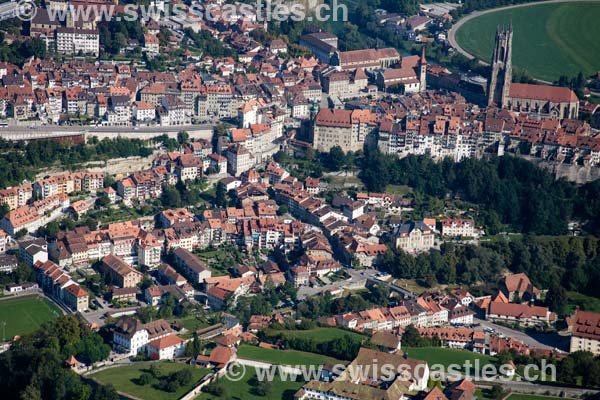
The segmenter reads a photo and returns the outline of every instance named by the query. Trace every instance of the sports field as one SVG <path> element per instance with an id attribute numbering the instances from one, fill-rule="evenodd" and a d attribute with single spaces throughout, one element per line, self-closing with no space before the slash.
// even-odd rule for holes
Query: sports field
<path id="1" fill-rule="evenodd" d="M 490 61 L 492 56 L 496 27 L 503 24 L 508 25 L 512 20 L 513 28 L 513 65 L 520 70 L 525 70 L 531 75 L 539 79 L 550 81 L 556 80 L 560 75 L 575 76 L 581 70 L 586 76 L 594 74 L 600 69 L 600 15 L 600 2 L 583 2 L 542 4 L 497 11 L 485 14 L 465 22 L 456 32 L 456 40 L 463 49 L 485 61 Z"/>
<path id="2" fill-rule="evenodd" d="M 43 323 L 62 315 L 61 311 L 52 303 L 48 300 L 44 298 L 36 296 L 30 296 L 12 299 L 0 300 L 0 336 L 4 335 L 6 340 L 11 339 L 17 335 L 21 335 L 33 332 Z"/>

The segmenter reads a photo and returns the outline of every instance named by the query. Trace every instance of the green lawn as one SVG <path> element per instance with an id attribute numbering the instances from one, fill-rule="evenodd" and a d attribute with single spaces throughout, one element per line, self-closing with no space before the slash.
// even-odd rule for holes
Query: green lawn
<path id="1" fill-rule="evenodd" d="M 223 377 L 217 382 L 225 388 L 225 394 L 221 397 L 217 397 L 204 393 L 197 397 L 197 400 L 215 400 L 224 398 L 228 398 L 250 400 L 261 400 L 267 398 L 271 399 L 292 400 L 294 394 L 304 383 L 298 382 L 283 381 L 277 378 L 272 382 L 271 391 L 268 396 L 263 397 L 254 395 L 252 381 L 255 375 L 255 371 L 247 369 L 243 377 L 240 381 L 232 382 Z"/>
<path id="2" fill-rule="evenodd" d="M 600 298 L 588 296 L 584 294 L 576 292 L 570 291 L 566 293 L 567 295 L 569 309 L 574 311 L 576 306 L 578 306 L 583 310 L 587 311 L 600 313 Z"/>
<path id="3" fill-rule="evenodd" d="M 136 383 L 141 374 L 148 371 L 151 363 L 147 362 L 142 362 L 120 367 L 110 368 L 91 375 L 92 378 L 96 379 L 104 384 L 112 384 L 117 390 L 143 399 L 162 400 L 176 400 L 193 388 L 199 380 L 210 372 L 210 369 L 198 368 L 185 364 L 165 361 L 159 363 L 162 373 L 164 376 L 182 369 L 188 369 L 192 371 L 193 377 L 192 383 L 186 386 L 180 387 L 176 392 L 168 392 L 160 390 L 154 387 L 158 381 L 156 380 L 147 385 L 142 386 Z"/>
<path id="4" fill-rule="evenodd" d="M 11 339 L 16 335 L 21 335 L 33 332 L 44 322 L 54 319 L 62 314 L 58 307 L 48 300 L 42 297 L 34 296 L 30 296 L 0 301 L 0 329 L 5 321 L 4 332 L 0 330 L 0 333 L 4 335 L 4 339 Z"/>
<path id="5" fill-rule="evenodd" d="M 170 322 L 177 323 L 182 327 L 185 328 L 192 333 L 196 331 L 210 326 L 210 324 L 195 317 L 191 315 L 191 317 L 175 319 L 170 320 Z"/>
<path id="6" fill-rule="evenodd" d="M 595 74 L 600 68 L 600 23 L 600 2 L 576 2 L 546 4 L 503 10 L 483 15 L 466 22 L 457 32 L 456 38 L 459 44 L 467 51 L 486 61 L 491 60 L 496 27 L 503 24 L 507 25 L 512 21 L 514 30 L 513 43 L 513 65 L 540 79 L 554 81 L 561 75 L 575 76 L 580 70 L 586 75 Z"/>
<path id="7" fill-rule="evenodd" d="M 408 354 L 408 357 L 427 361 L 430 367 L 434 364 L 441 364 L 446 367 L 451 364 L 464 365 L 465 361 L 470 360 L 472 365 L 474 365 L 475 360 L 479 360 L 480 368 L 486 364 L 494 362 L 495 358 L 487 355 L 478 354 L 467 350 L 453 349 L 434 347 L 424 347 L 416 348 L 402 347 L 402 351 Z"/>
<path id="8" fill-rule="evenodd" d="M 238 350 L 238 357 L 256 360 L 274 364 L 285 365 L 310 365 L 333 364 L 345 364 L 347 363 L 334 358 L 318 354 L 293 350 L 285 350 L 267 349 L 249 345 L 241 345 Z"/>
<path id="9" fill-rule="evenodd" d="M 281 333 L 287 338 L 296 338 L 311 339 L 318 343 L 326 342 L 335 339 L 340 339 L 347 335 L 360 340 L 365 339 L 365 336 L 358 333 L 336 328 L 324 328 L 321 327 L 308 330 L 266 330 L 265 333 L 268 336 L 275 336 Z"/>
<path id="10" fill-rule="evenodd" d="M 413 189 L 406 185 L 388 185 L 385 190 L 385 193 L 388 193 L 398 195 L 405 195 L 413 192 Z"/>

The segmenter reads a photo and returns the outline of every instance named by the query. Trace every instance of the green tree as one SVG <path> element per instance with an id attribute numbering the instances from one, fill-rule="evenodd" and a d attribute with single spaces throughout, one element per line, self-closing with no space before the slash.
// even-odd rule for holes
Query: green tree
<path id="1" fill-rule="evenodd" d="M 153 378 L 152 374 L 149 373 L 149 372 L 145 372 L 141 374 L 137 381 L 138 384 L 142 386 L 150 384 L 152 382 Z"/>
<path id="2" fill-rule="evenodd" d="M 226 207 L 227 205 L 227 201 L 225 196 L 226 194 L 226 190 L 225 186 L 220 180 L 217 184 L 215 194 L 215 205 L 218 207 Z"/>
<path id="3" fill-rule="evenodd" d="M 184 131 L 179 131 L 177 134 L 177 140 L 180 145 L 184 145 L 188 140 L 189 139 L 189 135 L 188 132 Z"/>
<path id="4" fill-rule="evenodd" d="M 277 213 L 277 215 L 281 216 L 287 214 L 289 211 L 288 207 L 284 204 L 283 204 L 279 206 Z"/>
<path id="5" fill-rule="evenodd" d="M 181 207 L 182 203 L 180 192 L 176 188 L 172 186 L 165 186 L 162 193 L 161 200 L 165 207 L 174 208 Z"/>
<path id="6" fill-rule="evenodd" d="M 407 326 L 402 336 L 402 340 L 403 346 L 408 347 L 416 347 L 420 346 L 421 342 L 421 337 L 417 329 L 412 324 Z"/>
<path id="7" fill-rule="evenodd" d="M 559 284 L 553 284 L 549 289 L 546 295 L 545 301 L 548 307 L 553 311 L 560 315 L 563 315 L 565 311 L 567 303 L 567 294 L 565 289 Z"/>
<path id="8" fill-rule="evenodd" d="M 327 162 L 327 166 L 330 170 L 335 171 L 339 171 L 344 166 L 346 161 L 346 157 L 343 151 L 340 146 L 336 145 L 331 148 L 329 153 L 326 158 Z"/>

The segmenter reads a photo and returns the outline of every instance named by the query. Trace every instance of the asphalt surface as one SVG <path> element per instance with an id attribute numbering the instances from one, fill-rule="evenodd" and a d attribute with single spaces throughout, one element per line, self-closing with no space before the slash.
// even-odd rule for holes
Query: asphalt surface
<path id="1" fill-rule="evenodd" d="M 531 334 L 521 331 L 516 330 L 484 320 L 474 317 L 474 323 L 480 323 L 483 328 L 493 328 L 498 333 L 516 340 L 518 340 L 533 348 L 546 349 L 557 349 L 565 351 L 568 351 L 568 344 L 569 338 L 560 336 L 557 334 Z"/>
<path id="2" fill-rule="evenodd" d="M 146 127 L 142 126 L 138 127 L 130 126 L 92 126 L 94 125 L 81 126 L 37 125 L 33 127 L 27 126 L 8 126 L 0 129 L 0 134 L 3 132 L 27 132 L 31 133 L 40 132 L 81 132 L 85 131 L 90 132 L 129 132 L 134 131 L 143 133 L 148 132 L 162 132 L 168 130 L 193 130 L 212 129 L 215 124 L 189 124 L 191 125 L 168 126 L 152 126 Z"/>

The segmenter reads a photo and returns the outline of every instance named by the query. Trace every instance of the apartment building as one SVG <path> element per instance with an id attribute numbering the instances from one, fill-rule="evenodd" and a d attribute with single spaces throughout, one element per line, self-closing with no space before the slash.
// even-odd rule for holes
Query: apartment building
<path id="1" fill-rule="evenodd" d="M 477 233 L 474 220 L 471 218 L 449 218 L 441 220 L 441 225 L 442 229 L 441 232 L 443 236 L 458 237 L 474 237 L 478 236 Z"/>
<path id="2" fill-rule="evenodd" d="M 183 248 L 176 248 L 173 252 L 176 267 L 192 282 L 198 284 L 204 282 L 205 279 L 211 277 L 211 272 L 206 264 L 188 250 Z"/>
<path id="3" fill-rule="evenodd" d="M 248 171 L 254 164 L 254 159 L 250 152 L 242 145 L 234 145 L 227 149 L 225 154 L 227 159 L 227 167 L 228 171 L 231 175 L 238 176 L 244 172 Z"/>
<path id="4" fill-rule="evenodd" d="M 143 274 L 133 268 L 122 259 L 116 255 L 110 254 L 102 258 L 100 266 L 101 273 L 106 274 L 114 285 L 124 288 L 136 287 L 143 277 Z"/>
<path id="5" fill-rule="evenodd" d="M 66 54 L 70 55 L 87 54 L 98 56 L 99 52 L 99 32 L 95 29 L 79 29 L 66 27 L 56 28 L 55 35 L 55 39 L 56 49 L 58 53 Z"/>
<path id="6" fill-rule="evenodd" d="M 578 351 L 588 351 L 596 355 L 600 355 L 600 314 L 586 311 L 577 310 L 572 321 L 572 336 L 570 342 L 570 352 L 572 353 Z"/>

